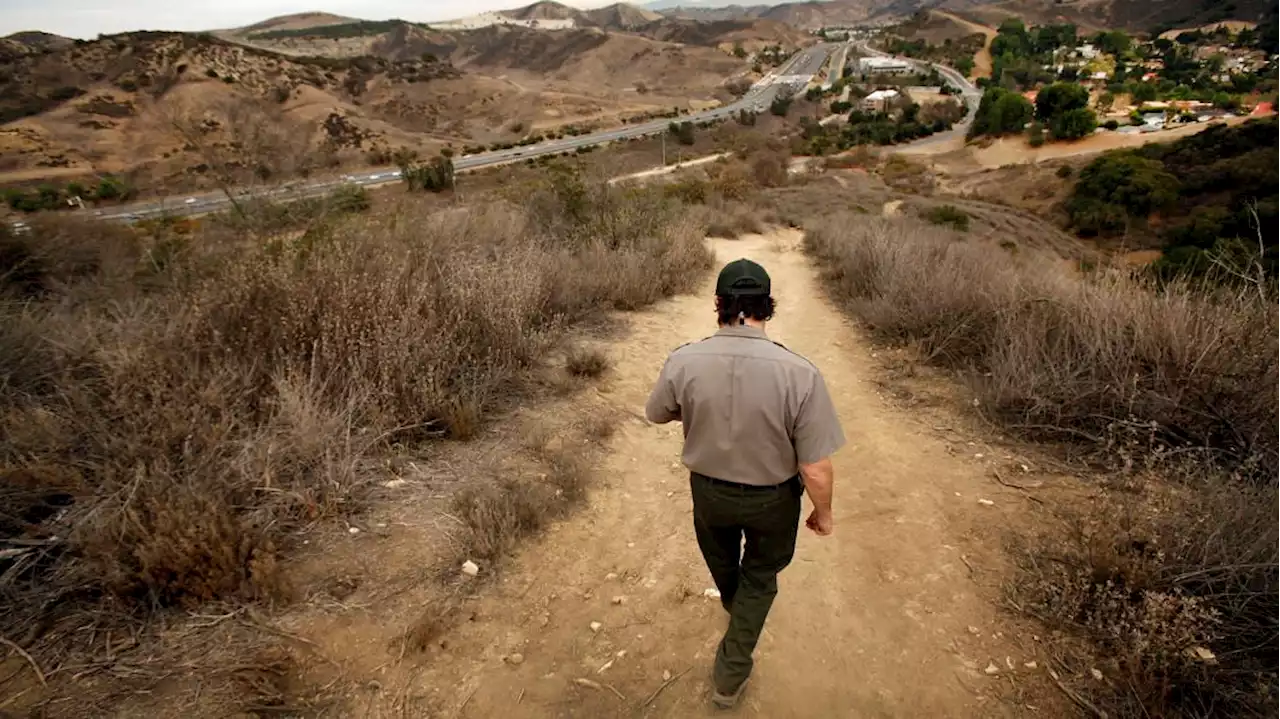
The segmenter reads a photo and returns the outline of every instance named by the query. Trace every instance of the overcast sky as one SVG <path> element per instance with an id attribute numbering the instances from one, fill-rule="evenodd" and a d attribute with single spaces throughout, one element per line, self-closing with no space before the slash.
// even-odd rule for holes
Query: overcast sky
<path id="1" fill-rule="evenodd" d="M 21 30 L 40 30 L 70 37 L 92 38 L 98 35 L 141 29 L 194 31 L 240 27 L 278 15 L 307 11 L 320 11 L 372 20 L 396 18 L 421 22 L 438 21 L 471 15 L 484 11 L 529 5 L 529 0 L 0 0 L 0 37 Z M 564 4 L 580 7 L 607 5 L 609 0 L 566 0 Z"/>

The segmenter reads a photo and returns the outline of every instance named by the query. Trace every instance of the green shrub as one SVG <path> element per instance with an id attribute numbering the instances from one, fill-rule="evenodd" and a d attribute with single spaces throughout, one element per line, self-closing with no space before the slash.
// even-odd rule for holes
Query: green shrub
<path id="1" fill-rule="evenodd" d="M 968 213 L 952 205 L 939 205 L 931 208 L 923 214 L 924 219 L 935 225 L 949 226 L 958 231 L 968 231 L 970 224 L 970 217 Z"/>

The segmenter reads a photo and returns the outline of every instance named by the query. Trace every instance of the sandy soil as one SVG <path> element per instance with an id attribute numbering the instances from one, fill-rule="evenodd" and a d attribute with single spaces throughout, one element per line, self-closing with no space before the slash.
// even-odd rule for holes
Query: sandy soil
<path id="1" fill-rule="evenodd" d="M 1210 127 L 1212 123 L 1197 123 L 1155 132 L 1125 134 L 1114 132 L 1098 133 L 1077 142 L 1063 143 L 1047 143 L 1039 148 L 1032 148 L 1023 137 L 1009 137 L 997 139 L 986 147 L 972 149 L 974 159 L 984 168 L 992 168 L 1006 165 L 1101 153 L 1110 150 L 1140 146 L 1155 142 L 1167 142 L 1198 133 Z M 1228 125 L 1241 124 L 1250 118 L 1238 117 L 1225 120 Z"/>
<path id="2" fill-rule="evenodd" d="M 1020 714 L 997 696 L 1003 683 L 984 672 L 993 661 L 1003 675 L 1029 658 L 1013 644 L 1017 629 L 993 607 L 991 591 L 975 584 L 966 565 L 999 566 L 992 526 L 1001 510 L 978 504 L 979 497 L 1002 500 L 979 460 L 959 458 L 912 416 L 887 404 L 871 381 L 873 354 L 846 320 L 822 300 L 812 269 L 797 247 L 799 233 L 785 230 L 775 236 L 713 241 L 720 261 L 750 255 L 771 270 L 783 312 L 770 327 L 770 335 L 810 358 L 824 371 L 851 443 L 837 455 L 836 534 L 824 540 L 802 532 L 795 563 L 781 576 L 781 592 L 759 648 L 756 675 L 737 717 L 994 717 Z M 636 317 L 628 338 L 612 349 L 616 374 L 599 396 L 634 416 L 613 438 L 601 472 L 604 483 L 583 510 L 528 547 L 498 582 L 477 599 L 431 657 L 399 660 L 385 653 L 398 614 L 375 604 L 322 622 L 294 621 L 290 627 L 343 665 L 373 666 L 378 690 L 369 695 L 366 717 L 429 709 L 454 717 L 646 716 L 687 717 L 709 715 L 707 675 L 725 619 L 717 603 L 700 595 L 711 582 L 693 541 L 686 473 L 678 463 L 681 439 L 679 426 L 651 426 L 634 415 L 670 348 L 713 331 L 706 295 L 679 298 Z M 413 547 L 399 546 L 395 563 L 412 558 Z M 361 562 L 378 567 L 378 557 L 366 551 Z M 676 679 L 654 698 L 666 675 Z"/>

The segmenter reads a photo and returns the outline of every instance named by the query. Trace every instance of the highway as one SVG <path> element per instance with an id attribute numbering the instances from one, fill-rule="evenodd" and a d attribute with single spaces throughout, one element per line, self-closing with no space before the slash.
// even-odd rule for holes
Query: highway
<path id="1" fill-rule="evenodd" d="M 743 97 L 728 105 L 680 117 L 678 121 L 704 122 L 728 118 L 743 110 L 763 112 L 784 88 L 794 93 L 801 90 L 821 68 L 831 53 L 842 46 L 837 43 L 823 43 L 799 51 L 780 67 L 755 83 Z M 537 144 L 496 151 L 461 156 L 454 159 L 455 170 L 462 171 L 492 166 L 540 156 L 574 151 L 578 148 L 666 132 L 672 120 L 663 119 L 571 137 L 550 140 Z M 182 197 L 146 201 L 129 205 L 89 211 L 93 216 L 103 220 L 129 222 L 160 216 L 180 216 L 202 214 L 219 211 L 232 204 L 222 192 L 208 192 Z M 343 185 L 373 186 L 400 180 L 400 171 L 395 167 L 384 167 L 314 182 L 295 182 L 268 190 L 245 189 L 233 192 L 237 200 L 266 199 L 277 201 L 288 201 L 325 195 Z"/>

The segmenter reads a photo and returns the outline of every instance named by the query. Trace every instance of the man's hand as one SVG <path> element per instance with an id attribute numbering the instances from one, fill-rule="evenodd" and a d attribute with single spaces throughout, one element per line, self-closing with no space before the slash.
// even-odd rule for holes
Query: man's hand
<path id="1" fill-rule="evenodd" d="M 833 515 L 829 512 L 823 512 L 818 509 L 814 509 L 806 520 L 805 524 L 807 528 L 819 536 L 827 536 L 831 534 L 833 530 Z"/>

